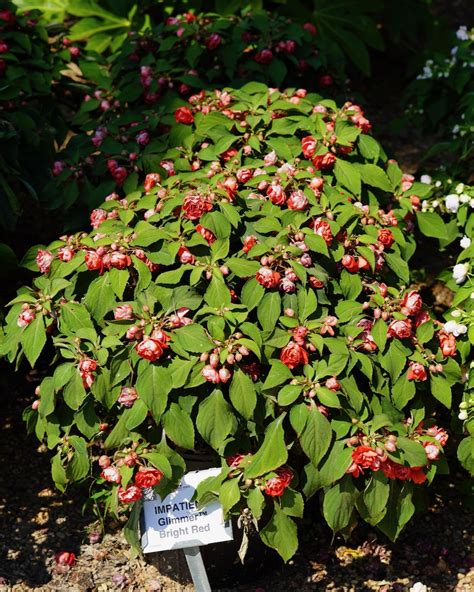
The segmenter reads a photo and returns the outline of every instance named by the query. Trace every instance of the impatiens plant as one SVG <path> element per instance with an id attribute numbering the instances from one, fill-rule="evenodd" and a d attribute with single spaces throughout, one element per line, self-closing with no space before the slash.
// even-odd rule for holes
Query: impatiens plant
<path id="1" fill-rule="evenodd" d="M 143 489 L 153 487 L 162 497 L 176 487 L 194 451 L 209 453 L 222 472 L 199 486 L 198 502 L 218 497 L 226 514 L 235 515 L 245 530 L 258 523 L 262 540 L 288 561 L 298 547 L 296 519 L 303 515 L 305 500 L 319 493 L 323 516 L 333 531 L 350 532 L 359 517 L 395 539 L 413 514 L 419 494 L 447 465 L 444 454 L 452 408 L 457 416 L 460 398 L 453 386 L 461 380 L 456 335 L 430 316 L 419 293 L 411 289 L 408 262 L 416 247 L 413 235 L 421 185 L 386 158 L 359 106 L 348 102 L 342 106 L 300 89 L 280 92 L 254 82 L 241 88 L 199 93 L 188 102 L 167 101 L 161 106 L 160 121 L 170 131 L 155 145 L 157 169 L 128 175 L 91 215 L 91 231 L 65 236 L 26 255 L 24 266 L 41 272 L 30 288 L 22 288 L 10 305 L 2 351 L 11 362 L 50 363 L 50 370 L 37 389 L 38 400 L 24 412 L 29 428 L 54 451 L 51 474 L 61 490 L 73 481 L 94 480 L 96 498 L 112 513 L 131 512 L 127 534 L 135 542 Z M 143 120 L 136 131 L 151 133 L 157 122 Z M 116 180 L 125 162 L 106 163 Z"/>

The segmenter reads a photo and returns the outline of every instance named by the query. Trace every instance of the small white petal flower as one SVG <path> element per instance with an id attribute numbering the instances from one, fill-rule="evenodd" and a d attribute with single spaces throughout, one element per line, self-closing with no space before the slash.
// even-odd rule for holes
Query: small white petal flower
<path id="1" fill-rule="evenodd" d="M 432 202 L 432 206 L 435 208 L 439 206 L 439 202 L 438 200 L 435 200 Z"/>
<path id="2" fill-rule="evenodd" d="M 462 264 L 461 263 L 454 266 L 452 276 L 458 285 L 459 284 L 463 283 L 466 278 L 469 268 L 469 264 L 466 263 Z"/>
<path id="3" fill-rule="evenodd" d="M 462 410 L 458 415 L 458 418 L 462 421 L 464 421 L 468 419 L 468 412 L 466 410 Z"/>
<path id="4" fill-rule="evenodd" d="M 410 589 L 410 592 L 427 592 L 427 586 L 420 582 L 416 582 Z"/>
<path id="5" fill-rule="evenodd" d="M 469 237 L 465 236 L 462 236 L 464 237 L 460 240 L 460 244 L 461 248 L 466 249 L 470 247 L 471 245 L 471 240 Z"/>
<path id="6" fill-rule="evenodd" d="M 456 37 L 460 40 L 464 41 L 469 39 L 469 35 L 467 31 L 467 27 L 465 25 L 461 25 L 463 26 L 460 26 L 456 33 Z"/>
<path id="7" fill-rule="evenodd" d="M 439 188 L 440 186 L 441 188 L 442 182 L 438 180 L 438 181 L 435 182 L 435 187 Z"/>
<path id="8" fill-rule="evenodd" d="M 425 174 L 420 177 L 420 182 L 424 183 L 425 184 L 430 184 L 432 183 L 432 179 L 431 176 Z"/>
<path id="9" fill-rule="evenodd" d="M 471 199 L 469 195 L 464 193 L 462 193 L 459 198 L 461 203 L 468 203 L 470 200 Z"/>
<path id="10" fill-rule="evenodd" d="M 471 200 L 470 198 L 469 205 L 472 208 L 474 208 L 474 198 L 472 198 Z"/>
<path id="11" fill-rule="evenodd" d="M 455 189 L 456 193 L 460 194 L 463 193 L 464 189 L 464 185 L 463 183 L 459 183 L 456 187 Z"/>
<path id="12" fill-rule="evenodd" d="M 451 312 L 451 316 L 455 318 L 459 318 L 461 315 L 462 314 L 460 310 L 455 310 Z"/>
<path id="13" fill-rule="evenodd" d="M 454 321 L 447 321 L 443 326 L 444 331 L 448 333 L 454 333 L 457 323 Z"/>
<path id="14" fill-rule="evenodd" d="M 454 194 L 451 194 L 445 197 L 445 205 L 448 211 L 452 213 L 456 213 L 459 208 L 459 199 L 458 195 Z"/>

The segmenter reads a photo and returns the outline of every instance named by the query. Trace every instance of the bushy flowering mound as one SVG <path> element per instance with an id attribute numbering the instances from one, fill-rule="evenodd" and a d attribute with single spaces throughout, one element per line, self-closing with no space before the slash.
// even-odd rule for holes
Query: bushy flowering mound
<path id="1" fill-rule="evenodd" d="M 426 61 L 422 71 L 407 89 L 406 100 L 408 104 L 407 113 L 412 122 L 421 127 L 442 132 L 440 142 L 431 148 L 430 153 L 452 153 L 459 158 L 468 160 L 473 154 L 472 135 L 474 128 L 474 107 L 472 96 L 474 89 L 473 67 L 474 59 L 474 29 L 462 26 L 457 29 L 450 53 L 438 53 Z"/>
<path id="2" fill-rule="evenodd" d="M 439 232 L 438 237 L 441 249 L 449 250 L 451 266 L 440 273 L 438 278 L 453 292 L 453 297 L 445 316 L 444 331 L 458 339 L 458 347 L 464 367 L 462 381 L 464 385 L 464 392 L 459 408 L 458 419 L 464 422 L 464 431 L 467 435 L 459 447 L 458 452 L 459 460 L 470 473 L 474 473 L 474 455 L 473 451 L 474 433 L 474 368 L 471 351 L 474 344 L 474 289 L 473 266 L 474 247 L 473 243 L 474 231 L 474 187 L 461 183 L 454 183 L 450 180 L 433 182 L 429 176 L 425 176 L 424 180 L 427 185 L 427 191 L 421 204 L 422 212 L 442 220 L 445 232 Z"/>
<path id="3" fill-rule="evenodd" d="M 324 518 L 334 531 L 352 528 L 359 516 L 394 539 L 413 514 L 419 491 L 447 468 L 442 451 L 448 439 L 446 427 L 453 401 L 452 387 L 461 379 L 456 336 L 431 317 L 419 294 L 410 288 L 408 262 L 416 247 L 412 234 L 415 215 L 429 226 L 432 221 L 419 211 L 421 184 L 401 172 L 369 134 L 370 125 L 359 106 L 347 103 L 341 107 L 301 90 L 282 93 L 253 82 L 240 89 L 203 93 L 161 115 L 170 128 L 158 160 L 167 164 L 143 177 L 133 174 L 91 214 L 92 231 L 65 236 L 27 256 L 26 266 L 42 271 L 31 287 L 21 289 L 8 315 L 2 352 L 13 362 L 26 358 L 33 366 L 43 352 L 55 351 L 50 374 L 38 387 L 39 398 L 25 414 L 30 429 L 54 451 L 52 476 L 59 487 L 95 475 L 97 494 L 114 513 L 134 503 L 128 533 L 134 541 L 143 488 L 155 487 L 162 496 L 175 487 L 185 469 L 184 451 L 209 451 L 222 459 L 222 473 L 199 487 L 201 501 L 217 495 L 227 513 L 239 515 L 245 527 L 261 519 L 260 537 L 286 560 L 298 549 L 296 518 L 303 516 L 304 500 L 320 491 Z M 107 163 L 112 172 L 121 164 Z"/>

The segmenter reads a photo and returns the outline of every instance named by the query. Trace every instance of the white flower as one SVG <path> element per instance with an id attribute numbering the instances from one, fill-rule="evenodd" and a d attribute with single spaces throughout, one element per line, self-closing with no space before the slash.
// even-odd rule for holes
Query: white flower
<path id="1" fill-rule="evenodd" d="M 461 315 L 462 314 L 460 310 L 455 310 L 451 312 L 451 316 L 455 318 L 459 318 Z"/>
<path id="2" fill-rule="evenodd" d="M 456 124 L 452 129 L 453 136 L 454 135 L 455 135 L 459 132 L 460 128 L 459 125 Z"/>
<path id="3" fill-rule="evenodd" d="M 432 202 L 432 206 L 435 208 L 439 206 L 439 202 L 438 200 L 435 200 Z"/>
<path id="4" fill-rule="evenodd" d="M 469 264 L 465 263 L 463 264 L 457 264 L 454 266 L 452 276 L 458 285 L 459 284 L 463 283 L 466 278 L 469 268 Z"/>
<path id="5" fill-rule="evenodd" d="M 457 322 L 452 320 L 447 322 L 443 325 L 443 329 L 448 333 L 452 333 L 455 337 L 457 337 L 466 333 L 467 332 L 467 328 L 465 325 L 456 323 Z"/>
<path id="6" fill-rule="evenodd" d="M 471 292 L 470 298 L 474 300 L 474 292 Z"/>
<path id="7" fill-rule="evenodd" d="M 460 26 L 456 33 L 456 37 L 460 40 L 464 41 L 469 39 L 469 36 L 467 32 L 467 28 L 465 25 L 461 25 L 463 26 Z"/>
<path id="8" fill-rule="evenodd" d="M 420 582 L 416 582 L 410 589 L 410 592 L 428 592 L 427 586 Z"/>
<path id="9" fill-rule="evenodd" d="M 468 412 L 466 410 L 462 410 L 458 415 L 458 418 L 462 421 L 464 421 L 468 419 Z"/>
<path id="10" fill-rule="evenodd" d="M 474 198 L 472 198 L 471 200 L 470 198 L 469 205 L 472 208 L 474 208 Z"/>
<path id="11" fill-rule="evenodd" d="M 420 177 L 420 182 L 424 183 L 425 184 L 430 184 L 432 183 L 432 179 L 431 176 L 425 174 Z"/>
<path id="12" fill-rule="evenodd" d="M 438 180 L 438 181 L 435 182 L 435 187 L 439 188 L 440 186 L 441 188 L 442 182 Z"/>
<path id="13" fill-rule="evenodd" d="M 451 194 L 445 197 L 445 205 L 448 211 L 452 213 L 456 213 L 459 207 L 459 197 L 455 194 Z"/>
<path id="14" fill-rule="evenodd" d="M 469 237 L 465 236 L 464 235 L 460 242 L 460 244 L 461 248 L 466 249 L 470 247 L 471 245 L 471 240 Z"/>
<path id="15" fill-rule="evenodd" d="M 463 183 L 459 183 L 456 187 L 455 189 L 456 193 L 460 194 L 463 193 L 464 189 L 464 185 Z"/>
<path id="16" fill-rule="evenodd" d="M 468 203 L 470 200 L 471 199 L 469 195 L 465 193 L 462 193 L 459 198 L 461 203 Z"/>

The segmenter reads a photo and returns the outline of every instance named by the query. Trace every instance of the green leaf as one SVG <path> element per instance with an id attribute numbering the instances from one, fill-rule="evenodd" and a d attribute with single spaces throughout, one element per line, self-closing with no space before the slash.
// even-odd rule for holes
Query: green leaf
<path id="1" fill-rule="evenodd" d="M 347 270 L 342 270 L 340 278 L 340 284 L 344 297 L 348 300 L 355 300 L 362 290 L 362 283 L 361 279 L 359 275 L 352 274 L 346 271 Z"/>
<path id="2" fill-rule="evenodd" d="M 257 452 L 251 457 L 251 461 L 247 465 L 245 471 L 246 478 L 255 478 L 278 468 L 286 462 L 288 457 L 288 453 L 285 441 L 285 433 L 282 425 L 286 414 L 284 413 L 270 423 L 266 430 L 263 443 Z"/>
<path id="3" fill-rule="evenodd" d="M 398 437 L 397 442 L 397 447 L 403 454 L 403 459 L 412 467 L 418 467 L 426 465 L 427 461 L 424 447 L 418 442 L 405 437 Z"/>
<path id="4" fill-rule="evenodd" d="M 281 313 L 281 298 L 278 292 L 267 292 L 261 301 L 257 309 L 257 316 L 263 329 L 269 331 L 274 329 L 277 321 Z"/>
<path id="5" fill-rule="evenodd" d="M 247 499 L 247 504 L 252 513 L 253 516 L 258 520 L 262 517 L 263 509 L 265 504 L 265 500 L 264 496 L 259 488 L 252 488 L 249 493 Z"/>
<path id="6" fill-rule="evenodd" d="M 68 482 L 68 478 L 66 474 L 66 471 L 61 461 L 61 452 L 59 451 L 51 460 L 51 468 L 52 478 L 56 486 L 60 491 L 64 492 Z"/>
<path id="7" fill-rule="evenodd" d="M 433 396 L 449 409 L 451 409 L 452 403 L 452 398 L 451 387 L 448 381 L 444 377 L 435 375 L 432 374 L 430 383 L 431 387 L 431 392 Z"/>
<path id="8" fill-rule="evenodd" d="M 45 418 L 49 415 L 54 412 L 55 406 L 55 391 L 54 380 L 52 377 L 48 377 L 42 380 L 40 387 L 41 391 L 40 403 L 38 410 L 39 415 L 43 418 Z"/>
<path id="9" fill-rule="evenodd" d="M 293 377 L 291 370 L 284 364 L 278 360 L 270 360 L 271 368 L 269 373 L 263 385 L 263 390 L 267 390 L 275 387 L 280 385 L 288 380 Z"/>
<path id="10" fill-rule="evenodd" d="M 29 363 L 33 367 L 42 351 L 44 346 L 46 343 L 46 332 L 44 324 L 44 319 L 42 315 L 39 315 L 27 326 L 24 329 L 21 334 L 21 344 L 23 348 L 23 351 Z"/>
<path id="11" fill-rule="evenodd" d="M 392 389 L 392 400 L 394 404 L 397 409 L 402 410 L 407 404 L 415 395 L 416 391 L 416 387 L 414 381 L 409 381 L 407 378 L 407 373 L 404 373 L 395 383 Z"/>
<path id="12" fill-rule="evenodd" d="M 359 150 L 362 156 L 370 160 L 378 160 L 380 153 L 380 146 L 378 142 L 374 138 L 370 136 L 365 134 L 361 134 L 358 140 L 358 144 Z"/>
<path id="13" fill-rule="evenodd" d="M 361 175 L 357 168 L 352 164 L 339 158 L 336 161 L 334 168 L 334 172 L 337 182 L 349 190 L 353 195 L 359 196 L 361 191 Z"/>
<path id="14" fill-rule="evenodd" d="M 90 317 L 90 315 L 86 308 L 82 304 L 68 302 L 60 306 L 59 325 L 61 332 L 66 333 L 74 333 L 78 330 L 83 328 L 94 329 L 94 326 Z"/>
<path id="15" fill-rule="evenodd" d="M 301 518 L 303 517 L 304 507 L 304 503 L 303 498 L 301 494 L 289 488 L 286 488 L 283 494 L 280 498 L 280 504 L 285 514 L 296 517 Z"/>
<path id="16" fill-rule="evenodd" d="M 278 405 L 283 406 L 291 405 L 300 395 L 302 391 L 302 385 L 287 385 L 278 391 Z"/>
<path id="17" fill-rule="evenodd" d="M 84 302 L 94 318 L 98 321 L 102 321 L 105 315 L 113 306 L 115 302 L 115 297 L 114 292 L 111 286 L 110 279 L 108 274 L 105 274 L 97 278 L 90 284 Z"/>
<path id="18" fill-rule="evenodd" d="M 458 459 L 461 464 L 470 474 L 470 475 L 474 475 L 474 437 L 470 436 L 463 438 L 460 443 L 457 451 L 457 455 Z"/>
<path id="19" fill-rule="evenodd" d="M 243 259 L 237 258 L 232 258 L 227 261 L 227 265 L 231 271 L 239 277 L 245 278 L 254 276 L 261 267 L 260 263 L 256 261 L 251 261 Z"/>
<path id="20" fill-rule="evenodd" d="M 155 421 L 159 422 L 161 417 L 167 406 L 168 395 L 172 388 L 172 379 L 167 369 L 147 362 L 144 362 L 139 371 L 136 386 L 137 391 L 140 398 L 147 406 L 152 413 Z"/>
<path id="21" fill-rule="evenodd" d="M 382 359 L 382 366 L 389 374 L 393 383 L 397 380 L 406 364 L 406 351 L 404 347 L 398 340 L 394 339 L 390 345 L 387 352 Z"/>
<path id="22" fill-rule="evenodd" d="M 229 391 L 231 401 L 236 410 L 246 419 L 248 420 L 252 419 L 257 400 L 256 391 L 254 384 L 250 377 L 241 370 L 239 369 L 234 372 Z"/>
<path id="23" fill-rule="evenodd" d="M 83 385 L 82 379 L 77 369 L 73 373 L 71 379 L 67 383 L 64 388 L 63 393 L 63 397 L 66 404 L 73 410 L 77 410 L 83 402 L 86 396 L 86 392 Z"/>
<path id="24" fill-rule="evenodd" d="M 144 401 L 138 398 L 134 403 L 129 412 L 126 423 L 126 427 L 128 430 L 132 430 L 141 425 L 146 418 L 148 414 L 148 408 Z"/>
<path id="25" fill-rule="evenodd" d="M 371 329 L 371 333 L 374 340 L 381 353 L 384 351 L 387 339 L 387 333 L 388 327 L 383 319 L 378 318 Z"/>
<path id="26" fill-rule="evenodd" d="M 200 403 L 196 423 L 199 432 L 206 442 L 219 452 L 223 450 L 226 438 L 230 435 L 234 433 L 237 428 L 237 422 L 229 404 L 225 400 L 221 391 L 216 389 Z"/>
<path id="27" fill-rule="evenodd" d="M 114 292 L 120 300 L 122 299 L 125 288 L 126 288 L 129 277 L 129 270 L 121 270 L 113 268 L 109 272 L 109 276 L 110 284 Z M 139 262 L 145 266 L 149 273 L 148 267 L 143 263 L 143 262 Z"/>
<path id="28" fill-rule="evenodd" d="M 299 435 L 299 439 L 301 447 L 312 463 L 316 466 L 327 451 L 331 442 L 332 436 L 332 431 L 330 423 L 322 413 L 318 410 L 316 406 L 312 406 L 307 415 L 306 422 L 302 431 Z"/>
<path id="29" fill-rule="evenodd" d="M 405 284 L 409 283 L 410 277 L 410 273 L 408 263 L 398 255 L 395 253 L 385 252 L 384 257 L 385 261 L 392 270 Z"/>
<path id="30" fill-rule="evenodd" d="M 231 297 L 229 289 L 221 275 L 214 274 L 207 290 L 205 294 L 205 301 L 212 307 L 219 309 L 228 306 L 231 302 Z"/>
<path id="31" fill-rule="evenodd" d="M 298 545 L 297 528 L 293 520 L 286 515 L 275 502 L 274 512 L 270 520 L 261 531 L 260 536 L 263 542 L 269 547 L 274 549 L 278 552 L 285 562 L 289 560 L 296 552 Z"/>
<path id="32" fill-rule="evenodd" d="M 139 529 L 142 504 L 141 500 L 133 503 L 129 518 L 124 528 L 124 535 L 126 540 L 134 551 L 134 553 L 138 555 L 141 549 L 140 540 L 140 533 Z"/>
<path id="33" fill-rule="evenodd" d="M 416 217 L 421 233 L 426 236 L 445 240 L 448 238 L 445 224 L 440 215 L 435 212 L 416 212 Z"/>
<path id="34" fill-rule="evenodd" d="M 388 501 L 386 514 L 382 520 L 377 525 L 380 530 L 392 540 L 397 538 L 403 528 L 414 514 L 415 508 L 412 499 L 412 494 L 413 488 L 411 483 L 404 482 L 402 485 L 393 479 L 390 483 L 390 493 Z"/>
<path id="35" fill-rule="evenodd" d="M 348 525 L 351 518 L 358 492 L 354 485 L 350 476 L 346 475 L 342 480 L 329 489 L 324 493 L 323 508 L 323 514 L 328 524 L 334 532 L 340 531 Z"/>
<path id="36" fill-rule="evenodd" d="M 176 444 L 179 446 L 190 450 L 194 449 L 194 426 L 190 416 L 181 409 L 178 404 L 172 403 L 168 411 L 163 415 L 162 420 L 163 426 L 167 436 Z"/>
<path id="37" fill-rule="evenodd" d="M 88 474 L 90 466 L 87 444 L 83 438 L 76 436 L 69 436 L 69 442 L 72 446 L 74 450 L 74 454 L 66 469 L 66 473 L 69 479 L 73 481 L 77 481 L 83 478 Z"/>
<path id="38" fill-rule="evenodd" d="M 367 486 L 357 500 L 357 508 L 362 518 L 367 522 L 373 526 L 382 520 L 387 510 L 387 504 L 390 492 L 390 488 L 386 477 L 379 472 L 375 472 L 371 474 L 371 478 Z"/>
<path id="39" fill-rule="evenodd" d="M 211 350 L 214 346 L 213 342 L 210 340 L 202 326 L 198 324 L 190 324 L 176 330 L 173 335 L 173 341 L 175 342 L 186 351 L 196 353 L 202 353 Z"/>
<path id="40" fill-rule="evenodd" d="M 227 516 L 230 510 L 237 504 L 240 499 L 240 495 L 239 478 L 224 481 L 220 487 L 219 496 L 219 500 L 222 506 L 223 510 L 224 516 Z"/>
<path id="41" fill-rule="evenodd" d="M 363 182 L 373 187 L 379 188 L 385 191 L 389 192 L 393 191 L 393 188 L 389 178 L 383 169 L 373 164 L 355 164 L 360 173 Z"/>

